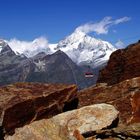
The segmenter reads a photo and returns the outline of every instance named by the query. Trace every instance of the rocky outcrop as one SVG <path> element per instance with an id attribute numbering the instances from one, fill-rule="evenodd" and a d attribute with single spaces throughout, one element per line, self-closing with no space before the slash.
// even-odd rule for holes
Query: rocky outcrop
<path id="1" fill-rule="evenodd" d="M 78 94 L 79 102 L 79 108 L 88 105 L 102 103 L 107 103 L 112 105 L 120 112 L 119 117 L 119 127 L 113 129 L 109 129 L 101 130 L 91 133 L 84 134 L 84 139 L 81 134 L 77 132 L 76 134 L 77 138 L 81 138 L 78 140 L 94 140 L 98 139 L 113 140 L 128 139 L 126 140 L 133 139 L 140 139 L 140 84 L 140 42 L 138 42 L 138 43 L 130 45 L 125 49 L 115 51 L 111 56 L 109 61 L 107 65 L 104 69 L 100 71 L 99 77 L 97 85 L 80 91 Z M 89 136 L 94 135 L 91 137 Z"/>
<path id="2" fill-rule="evenodd" d="M 79 131 L 81 135 L 82 134 L 98 130 L 111 126 L 113 122 L 117 119 L 118 115 L 118 111 L 111 105 L 105 104 L 97 104 L 95 105 L 88 106 L 75 110 L 66 112 L 53 117 L 52 118 L 47 120 L 43 119 L 44 120 L 36 121 L 34 122 L 29 125 L 27 125 L 22 128 L 16 129 L 15 133 L 13 136 L 9 136 L 4 139 L 8 140 L 25 140 L 23 139 L 30 140 L 32 139 L 37 140 L 71 140 L 76 136 L 76 131 Z"/>
<path id="3" fill-rule="evenodd" d="M 31 122 L 35 120 L 39 120 L 39 119 L 52 117 L 52 116 L 62 112 L 64 108 L 68 111 L 70 102 L 72 102 L 72 107 L 69 109 L 76 108 L 77 106 L 77 102 L 74 104 L 72 101 L 77 98 L 76 97 L 77 88 L 75 85 L 49 84 L 29 83 L 17 83 L 15 84 L 3 87 L 0 88 L 0 124 L 1 130 L 3 127 L 3 131 L 10 134 L 13 133 L 15 128 L 20 127 Z M 65 103 L 67 106 L 67 108 L 65 108 Z"/>
<path id="4" fill-rule="evenodd" d="M 129 79 L 140 76 L 140 42 L 130 45 L 125 49 L 118 50 L 112 53 L 111 57 L 110 55 L 110 60 L 108 62 L 107 66 L 100 72 L 99 77 L 97 82 L 100 83 L 108 83 L 110 85 L 118 83 L 127 79 Z"/>
<path id="5" fill-rule="evenodd" d="M 120 115 L 120 123 L 126 123 L 131 122 L 131 118 L 133 121 L 134 122 L 140 122 L 139 117 L 140 119 L 140 81 L 140 77 L 139 77 L 131 79 L 127 80 L 126 80 L 117 84 L 116 84 L 109 86 L 106 83 L 98 84 L 97 85 L 86 89 L 81 91 L 78 93 L 79 103 L 79 108 L 83 106 L 100 103 L 107 103 L 111 104 L 115 106 L 118 111 L 119 109 Z"/>

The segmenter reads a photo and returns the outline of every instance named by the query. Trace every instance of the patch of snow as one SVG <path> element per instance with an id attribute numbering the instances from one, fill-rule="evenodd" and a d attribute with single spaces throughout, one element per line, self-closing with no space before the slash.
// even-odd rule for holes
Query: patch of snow
<path id="1" fill-rule="evenodd" d="M 42 61 L 39 60 L 38 62 L 34 62 L 34 63 L 36 66 L 36 70 L 34 71 L 39 72 L 37 71 L 41 72 L 39 71 L 45 71 L 45 63 L 46 62 Z"/>
<path id="2" fill-rule="evenodd" d="M 50 49 L 52 53 L 56 52 L 56 50 L 57 44 L 49 44 L 49 49 Z"/>

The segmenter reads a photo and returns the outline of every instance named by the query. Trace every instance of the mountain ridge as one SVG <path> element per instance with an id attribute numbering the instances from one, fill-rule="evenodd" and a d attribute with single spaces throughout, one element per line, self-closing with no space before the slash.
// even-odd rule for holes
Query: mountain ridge
<path id="1" fill-rule="evenodd" d="M 60 50 L 55 52 L 55 53 L 47 55 L 43 52 L 38 53 L 37 55 L 31 58 L 27 58 L 26 56 L 22 54 L 18 54 L 14 53 L 10 47 L 6 42 L 2 42 L 0 45 L 2 46 L 2 50 L 0 53 L 0 86 L 1 86 L 17 82 L 24 82 L 26 81 L 31 82 L 52 83 L 77 84 L 80 90 L 81 89 L 87 87 L 89 84 L 87 81 L 81 68 L 70 59 L 64 52 Z M 90 81 L 90 85 L 95 83 L 95 79 L 91 77 Z"/>

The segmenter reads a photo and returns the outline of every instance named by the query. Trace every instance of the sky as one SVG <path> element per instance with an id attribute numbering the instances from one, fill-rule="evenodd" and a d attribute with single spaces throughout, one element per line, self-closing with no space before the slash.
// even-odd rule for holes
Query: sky
<path id="1" fill-rule="evenodd" d="M 37 38 L 41 37 L 45 37 L 51 43 L 56 43 L 63 39 L 70 34 L 76 29 L 81 30 L 92 36 L 108 41 L 115 45 L 119 47 L 119 45 L 124 46 L 129 44 L 135 42 L 140 39 L 140 10 L 139 6 L 140 4 L 140 0 L 0 0 L 0 38 L 8 40 L 15 38 L 19 40 L 26 41 L 31 41 Z"/>

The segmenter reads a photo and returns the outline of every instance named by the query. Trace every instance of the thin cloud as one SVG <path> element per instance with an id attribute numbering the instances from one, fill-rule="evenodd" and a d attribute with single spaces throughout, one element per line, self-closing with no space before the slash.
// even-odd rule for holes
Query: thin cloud
<path id="1" fill-rule="evenodd" d="M 111 26 L 116 25 L 121 23 L 126 22 L 132 19 L 129 17 L 124 17 L 117 19 L 113 20 L 112 17 L 107 17 L 103 18 L 100 22 L 92 23 L 87 23 L 78 27 L 79 28 L 76 28 L 77 31 L 81 31 L 87 33 L 96 32 L 94 33 L 101 34 L 106 34 L 108 33 Z"/>
<path id="2" fill-rule="evenodd" d="M 14 52 L 18 54 L 18 53 L 20 54 L 24 54 L 28 57 L 31 57 L 37 54 L 38 53 L 43 51 L 44 52 L 49 53 L 50 51 L 49 45 L 48 44 L 48 40 L 44 37 L 40 37 L 38 38 L 37 38 L 32 41 L 21 41 L 17 39 L 12 39 L 8 41 L 6 41 Z"/>
<path id="3" fill-rule="evenodd" d="M 114 21 L 114 25 L 115 23 L 116 25 L 121 23 L 126 22 L 132 19 L 129 17 L 124 17 L 119 19 L 118 19 Z"/>

